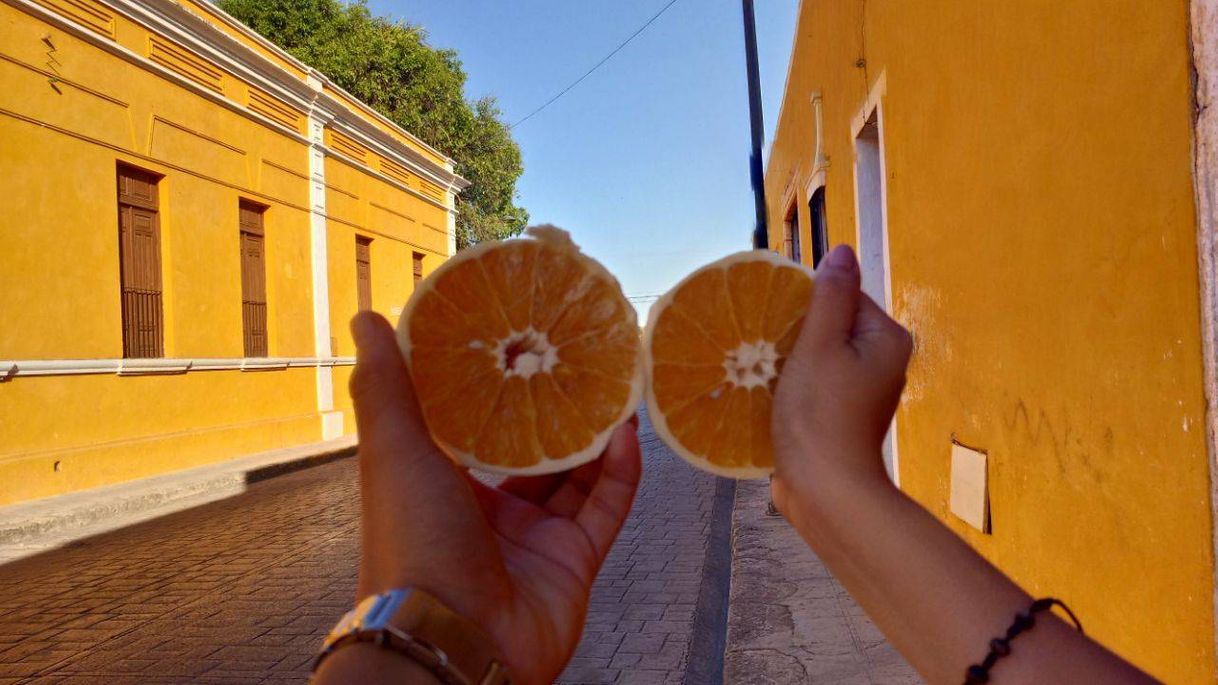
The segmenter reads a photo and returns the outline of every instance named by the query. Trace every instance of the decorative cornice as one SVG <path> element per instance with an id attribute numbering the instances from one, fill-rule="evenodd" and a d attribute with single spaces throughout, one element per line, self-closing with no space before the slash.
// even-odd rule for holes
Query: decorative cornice
<path id="1" fill-rule="evenodd" d="M 215 65 L 307 114 L 314 114 L 390 159 L 435 182 L 452 192 L 459 192 L 470 183 L 453 172 L 451 160 L 378 113 L 356 112 L 324 90 L 329 88 L 359 102 L 319 72 L 293 58 L 266 39 L 217 8 L 211 8 L 216 18 L 304 72 L 307 76 L 301 79 L 185 6 L 172 0 L 98 0 L 119 14 L 209 60 Z M 291 130 L 281 123 L 248 108 L 248 103 L 238 103 L 212 89 L 190 80 L 68 17 L 28 0 L 0 0 L 30 14 L 71 31 L 76 37 L 104 49 L 225 106 L 256 118 L 259 122 L 281 131 Z M 420 147 L 444 159 L 445 163 L 437 163 L 418 150 L 401 142 L 369 120 L 366 115 L 372 116 Z"/>
<path id="2" fill-rule="evenodd" d="M 263 358 L 177 358 L 121 359 L 45 360 L 0 361 L 0 382 L 5 382 L 17 377 L 113 374 L 122 376 L 179 374 L 196 371 L 222 371 L 226 370 L 257 371 L 278 370 L 292 368 L 309 368 L 347 366 L 355 364 L 355 357 L 267 357 Z"/>

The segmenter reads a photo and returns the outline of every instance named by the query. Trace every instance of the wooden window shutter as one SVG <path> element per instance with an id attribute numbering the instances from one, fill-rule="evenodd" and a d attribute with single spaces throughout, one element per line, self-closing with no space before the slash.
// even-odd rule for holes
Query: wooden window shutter
<path id="1" fill-rule="evenodd" d="M 784 240 L 783 251 L 785 256 L 795 261 L 801 261 L 799 238 L 800 234 L 798 209 L 797 206 L 792 206 L 788 212 L 787 217 L 784 223 Z"/>
<path id="2" fill-rule="evenodd" d="M 413 282 L 417 285 L 423 278 L 423 266 L 424 254 L 419 252 L 413 252 Z"/>
<path id="3" fill-rule="evenodd" d="M 827 222 L 825 200 L 825 189 L 823 185 L 814 192 L 809 202 L 809 207 L 811 219 L 811 233 L 813 257 L 813 267 L 819 266 L 821 260 L 828 252 Z"/>
<path id="4" fill-rule="evenodd" d="M 117 171 L 119 225 L 120 281 L 123 343 L 123 357 L 128 358 L 163 357 L 163 314 L 159 218 L 158 175 L 120 164 Z"/>
<path id="5" fill-rule="evenodd" d="M 239 217 L 241 264 L 243 329 L 243 348 L 245 357 L 264 357 L 268 355 L 266 278 L 263 216 L 265 207 L 243 200 L 239 204 Z"/>
<path id="6" fill-rule="evenodd" d="M 356 271 L 358 306 L 359 311 L 372 309 L 370 250 L 371 239 L 360 236 L 356 236 Z"/>

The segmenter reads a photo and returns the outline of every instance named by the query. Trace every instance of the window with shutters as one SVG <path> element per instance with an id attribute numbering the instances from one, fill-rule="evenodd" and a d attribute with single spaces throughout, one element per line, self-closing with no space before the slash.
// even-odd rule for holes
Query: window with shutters
<path id="1" fill-rule="evenodd" d="M 263 219 L 266 207 L 241 199 L 239 206 L 239 229 L 241 260 L 243 334 L 244 356 L 249 357 L 264 357 L 268 355 L 266 278 L 265 259 L 265 237 Z"/>
<path id="2" fill-rule="evenodd" d="M 828 252 L 828 243 L 825 195 L 825 187 L 821 185 L 812 195 L 809 201 L 809 206 L 811 221 L 811 234 L 813 253 L 813 267 L 818 266 L 821 260 Z"/>
<path id="3" fill-rule="evenodd" d="M 413 252 L 413 282 L 417 285 L 423 278 L 423 266 L 424 254 L 419 252 Z"/>
<path id="4" fill-rule="evenodd" d="M 358 306 L 359 311 L 372 309 L 370 258 L 370 250 L 371 238 L 356 236 L 356 271 Z"/>
<path id="5" fill-rule="evenodd" d="M 127 358 L 163 357 L 163 311 L 159 219 L 158 175 L 120 164 L 117 169 L 117 199 L 119 218 L 119 239 L 123 356 Z"/>
<path id="6" fill-rule="evenodd" d="M 799 218 L 797 205 L 793 204 L 788 212 L 787 217 L 784 223 L 784 244 L 783 249 L 785 256 L 795 261 L 801 261 L 801 255 L 799 239 L 800 237 Z"/>

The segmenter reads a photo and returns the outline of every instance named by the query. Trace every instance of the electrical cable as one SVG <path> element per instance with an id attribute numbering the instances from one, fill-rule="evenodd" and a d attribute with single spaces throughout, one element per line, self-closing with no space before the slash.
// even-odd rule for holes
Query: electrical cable
<path id="1" fill-rule="evenodd" d="M 644 24 L 586 72 L 547 101 L 524 117 L 507 127 L 513 129 L 548 107 L 580 83 L 607 62 L 653 23 L 679 0 L 671 0 Z"/>

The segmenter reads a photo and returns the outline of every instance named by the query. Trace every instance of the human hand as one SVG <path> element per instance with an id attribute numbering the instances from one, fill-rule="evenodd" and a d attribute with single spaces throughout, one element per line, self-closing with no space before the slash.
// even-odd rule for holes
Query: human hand
<path id="1" fill-rule="evenodd" d="M 362 551 L 358 597 L 410 585 L 426 591 L 457 612 L 479 624 L 495 642 L 518 683 L 552 683 L 571 656 L 582 633 L 591 584 L 629 512 L 642 471 L 635 419 L 617 429 L 601 458 L 572 471 L 546 476 L 509 478 L 495 488 L 479 482 L 440 451 L 430 437 L 414 395 L 413 386 L 390 325 L 382 316 L 366 311 L 354 317 L 351 327 L 358 348 L 357 363 L 350 385 L 360 436 L 359 454 L 362 501 Z"/>
<path id="2" fill-rule="evenodd" d="M 881 455 L 882 444 L 899 400 L 912 347 L 912 336 L 860 290 L 860 269 L 851 248 L 840 244 L 827 256 L 816 276 L 812 300 L 797 342 L 783 368 L 776 388 L 772 417 L 776 470 L 773 482 L 773 498 L 780 511 L 793 513 L 798 507 L 817 500 L 820 485 L 831 490 L 849 484 L 867 485 L 888 482 Z"/>

